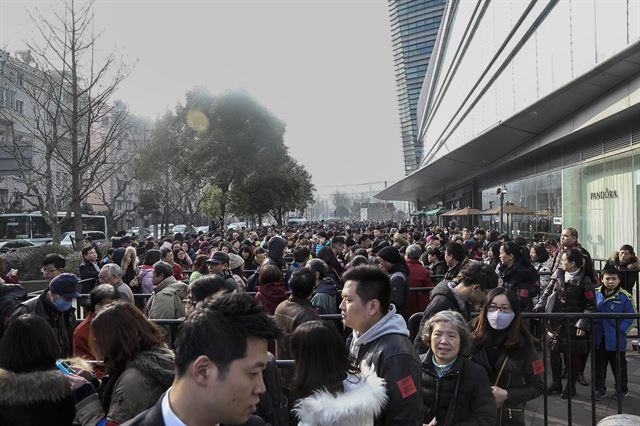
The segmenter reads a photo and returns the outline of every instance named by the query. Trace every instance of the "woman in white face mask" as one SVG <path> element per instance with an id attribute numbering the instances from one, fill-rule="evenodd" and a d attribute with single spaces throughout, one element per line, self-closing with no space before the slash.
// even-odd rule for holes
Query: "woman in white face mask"
<path id="1" fill-rule="evenodd" d="M 500 287 L 490 291 L 486 298 L 480 315 L 471 322 L 473 343 L 472 359 L 485 368 L 489 377 L 498 410 L 498 425 L 525 425 L 525 402 L 537 398 L 544 390 L 543 377 L 544 366 L 541 356 L 535 349 L 532 338 L 525 326 L 521 314 L 519 299 L 511 290 Z"/>

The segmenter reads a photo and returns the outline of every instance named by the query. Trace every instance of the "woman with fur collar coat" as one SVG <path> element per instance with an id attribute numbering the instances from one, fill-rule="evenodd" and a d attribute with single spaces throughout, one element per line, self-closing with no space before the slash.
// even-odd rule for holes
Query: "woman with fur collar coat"
<path id="1" fill-rule="evenodd" d="M 620 247 L 619 251 L 615 252 L 607 262 L 606 265 L 615 267 L 620 273 L 621 282 L 620 287 L 628 292 L 632 292 L 635 285 L 638 279 L 638 270 L 640 270 L 640 261 L 636 255 L 632 246 L 626 244 Z M 636 271 L 634 272 L 627 272 L 629 271 Z"/>
<path id="2" fill-rule="evenodd" d="M 380 414 L 387 400 L 385 381 L 376 375 L 374 366 L 369 367 L 364 363 L 358 368 L 352 365 L 347 348 L 335 327 L 316 320 L 307 322 L 299 326 L 291 337 L 291 347 L 293 356 L 296 361 L 292 386 L 293 393 L 301 398 L 295 403 L 293 412 L 297 417 L 299 426 L 339 425 L 368 426 L 373 425 L 375 417 Z"/>
<path id="3" fill-rule="evenodd" d="M 72 425 L 75 415 L 75 407 L 68 381 L 61 371 L 56 368 L 56 359 L 60 352 L 57 339 L 52 329 L 44 319 L 33 314 L 26 314 L 12 320 L 8 326 L 0 344 L 0 425 L 29 426 L 35 425 L 68 426 Z M 70 363 L 74 366 L 82 361 L 73 359 Z M 85 364 L 76 365 L 87 369 Z"/>

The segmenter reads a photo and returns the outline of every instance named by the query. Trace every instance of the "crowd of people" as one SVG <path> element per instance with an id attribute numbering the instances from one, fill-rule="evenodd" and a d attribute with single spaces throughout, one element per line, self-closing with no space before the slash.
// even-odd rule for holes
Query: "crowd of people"
<path id="1" fill-rule="evenodd" d="M 539 348 L 542 337 L 548 341 L 552 380 L 546 392 L 575 396 L 577 382 L 585 384 L 584 370 L 592 340 L 596 348 L 596 399 L 605 398 L 607 367 L 620 377 L 612 396 L 619 399 L 627 396 L 626 333 L 632 320 L 599 319 L 570 321 L 524 319 L 523 312 L 636 312 L 631 294 L 640 264 L 631 246 L 624 244 L 597 274 L 590 255 L 578 242 L 578 230 L 565 228 L 559 240 L 531 241 L 480 229 L 430 227 L 425 231 L 388 224 L 319 224 L 315 225 L 168 236 L 160 239 L 117 238 L 104 254 L 88 240 L 82 251 L 83 262 L 76 273 L 65 272 L 66 259 L 57 253 L 45 256 L 41 268 L 48 289 L 26 301 L 15 295 L 11 312 L 0 323 L 0 424 L 107 425 L 337 425 L 525 425 L 525 404 L 544 393 L 544 362 Z M 410 331 L 410 317 L 421 312 L 421 321 Z"/>

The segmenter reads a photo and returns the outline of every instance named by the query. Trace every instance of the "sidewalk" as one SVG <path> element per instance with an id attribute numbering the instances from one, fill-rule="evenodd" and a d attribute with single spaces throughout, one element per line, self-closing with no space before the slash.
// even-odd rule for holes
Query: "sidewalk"
<path id="1" fill-rule="evenodd" d="M 631 351 L 630 342 L 626 356 L 628 370 L 629 396 L 623 400 L 622 413 L 640 415 L 640 353 Z M 591 386 L 583 386 L 578 383 L 576 386 L 577 396 L 572 399 L 572 425 L 587 426 L 591 425 Z M 548 397 L 548 426 L 567 426 L 567 401 L 555 394 Z M 614 378 L 610 368 L 607 372 L 607 396 L 600 401 L 596 401 L 596 420 L 599 421 L 605 417 L 617 414 L 617 400 L 609 397 L 612 393 L 614 388 Z M 544 411 L 543 396 L 527 403 L 526 411 L 527 425 L 544 425 Z M 590 381 L 590 367 L 591 357 L 588 358 L 584 376 Z M 550 369 L 547 373 L 547 381 L 551 381 Z M 549 361 L 546 365 L 549 369 Z"/>

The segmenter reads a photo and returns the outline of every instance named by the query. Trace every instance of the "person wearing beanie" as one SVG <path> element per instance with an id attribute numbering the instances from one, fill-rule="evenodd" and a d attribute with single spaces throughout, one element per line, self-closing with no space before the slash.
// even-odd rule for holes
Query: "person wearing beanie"
<path id="1" fill-rule="evenodd" d="M 396 248 L 391 246 L 387 246 L 379 250 L 377 254 L 379 261 L 379 267 L 385 271 L 390 275 L 390 284 L 391 292 L 390 301 L 395 305 L 397 312 L 407 318 L 408 313 L 407 308 L 409 296 L 409 288 L 408 284 L 409 270 L 406 261 Z"/>
<path id="2" fill-rule="evenodd" d="M 45 319 L 49 325 L 53 328 L 59 343 L 62 357 L 67 357 L 72 355 L 72 338 L 75 327 L 75 309 L 72 305 L 74 300 L 81 296 L 77 289 L 79 279 L 75 274 L 69 273 L 62 273 L 51 280 L 46 290 L 38 296 L 21 303 L 12 315 L 12 319 L 24 314 L 35 314 Z"/>

